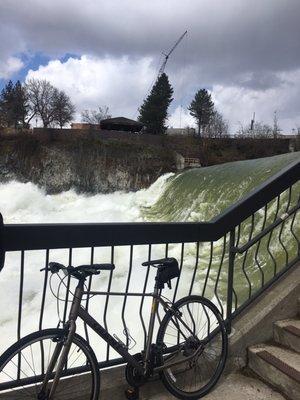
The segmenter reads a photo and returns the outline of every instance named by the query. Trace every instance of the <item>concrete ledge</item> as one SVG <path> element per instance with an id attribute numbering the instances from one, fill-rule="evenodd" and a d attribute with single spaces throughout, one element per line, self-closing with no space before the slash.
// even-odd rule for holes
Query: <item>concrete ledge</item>
<path id="1" fill-rule="evenodd" d="M 241 400 L 241 393 L 243 393 L 243 398 L 249 400 L 284 400 L 284 397 L 260 381 L 251 377 L 245 376 L 239 373 L 235 373 L 227 376 L 223 376 L 218 384 L 212 392 L 205 396 L 205 400 L 221 400 L 219 399 Z M 124 391 L 127 386 L 125 380 L 119 380 L 119 378 L 115 381 L 116 374 L 122 374 L 122 368 L 116 368 L 112 375 L 105 372 L 102 376 L 103 389 L 101 391 L 100 399 L 124 400 Z M 151 381 L 141 388 L 140 396 L 140 400 L 173 400 L 176 398 L 169 393 L 168 393 L 160 381 Z M 105 385 L 108 385 L 106 390 Z"/>
<path id="2" fill-rule="evenodd" d="M 259 343 L 270 341 L 273 336 L 273 325 L 276 321 L 291 318 L 296 316 L 298 312 L 298 300 L 300 292 L 300 262 L 293 267 L 277 282 L 273 285 L 238 316 L 233 324 L 233 328 L 229 343 L 229 357 L 226 369 L 227 372 L 243 368 L 247 362 L 247 348 L 252 345 Z"/>

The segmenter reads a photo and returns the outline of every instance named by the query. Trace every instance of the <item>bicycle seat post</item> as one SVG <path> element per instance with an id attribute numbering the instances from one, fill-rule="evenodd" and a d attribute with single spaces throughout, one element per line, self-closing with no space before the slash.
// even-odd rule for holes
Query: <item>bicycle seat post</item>
<path id="1" fill-rule="evenodd" d="M 151 312 L 150 316 L 148 333 L 145 351 L 145 356 L 144 361 L 145 361 L 144 365 L 144 369 L 145 373 L 147 372 L 147 368 L 148 366 L 147 361 L 149 360 L 152 341 L 156 314 L 159 302 L 159 289 L 160 291 L 159 285 L 157 280 L 156 280 L 154 288 L 152 303 Z"/>

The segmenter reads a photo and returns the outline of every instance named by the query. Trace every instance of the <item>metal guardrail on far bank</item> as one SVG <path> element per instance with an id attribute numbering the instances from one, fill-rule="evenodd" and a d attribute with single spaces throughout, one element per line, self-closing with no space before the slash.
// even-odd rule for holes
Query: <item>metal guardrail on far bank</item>
<path id="1" fill-rule="evenodd" d="M 288 166 L 265 182 L 210 222 L 190 223 L 121 223 L 91 224 L 0 224 L 0 244 L 1 254 L 7 253 L 4 268 L 0 276 L 0 301 L 4 301 L 2 282 L 9 283 L 9 290 L 15 289 L 17 300 L 13 316 L 10 306 L 3 310 L 2 317 L 5 322 L 1 326 L 13 341 L 32 331 L 50 326 L 48 306 L 51 302 L 49 291 L 49 277 L 46 270 L 42 276 L 39 270 L 51 260 L 73 265 L 90 262 L 112 262 L 116 264 L 115 271 L 99 278 L 95 277 L 87 283 L 89 287 L 100 287 L 110 292 L 116 287 L 124 293 L 124 298 L 117 303 L 110 296 L 86 301 L 86 307 L 93 311 L 108 329 L 115 330 L 118 335 L 130 327 L 130 336 L 141 338 L 134 351 L 138 351 L 145 339 L 148 318 L 145 293 L 153 287 L 152 271 L 140 268 L 140 263 L 152 257 L 174 256 L 179 260 L 180 276 L 171 291 L 166 290 L 165 294 L 173 300 L 188 294 L 201 294 L 213 300 L 226 320 L 230 332 L 232 320 L 260 294 L 300 259 L 300 219 L 299 215 L 300 201 L 300 161 Z M 99 366 L 106 367 L 122 363 L 109 348 L 99 346 Z M 141 292 L 141 298 L 132 303 L 128 293 L 135 291 Z M 82 327 L 84 336 L 90 341 L 89 332 Z M 65 307 L 61 314 L 62 321 L 66 318 L 67 311 Z M 70 280 L 65 283 L 69 289 L 71 284 Z"/>

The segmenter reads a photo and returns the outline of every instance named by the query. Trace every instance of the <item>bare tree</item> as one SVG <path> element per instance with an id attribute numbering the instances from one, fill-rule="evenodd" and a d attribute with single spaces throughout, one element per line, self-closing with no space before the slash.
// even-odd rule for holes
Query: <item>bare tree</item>
<path id="1" fill-rule="evenodd" d="M 82 123 L 83 122 L 93 124 L 100 124 L 101 121 L 108 118 L 112 118 L 109 112 L 109 108 L 110 107 L 106 106 L 101 107 L 99 106 L 97 110 L 93 109 L 89 110 L 84 110 L 81 114 Z"/>
<path id="2" fill-rule="evenodd" d="M 55 109 L 53 105 L 54 100 L 55 96 L 55 89 L 47 80 L 30 79 L 26 84 L 26 89 L 30 107 L 33 113 L 37 116 L 41 118 L 44 127 L 48 127 L 54 120 L 55 114 Z"/>
<path id="3" fill-rule="evenodd" d="M 245 127 L 242 124 L 237 132 L 236 136 L 241 138 L 245 137 L 252 138 L 273 138 L 274 134 L 273 127 L 265 123 L 261 122 L 254 122 L 252 126 L 250 124 Z"/>
<path id="4" fill-rule="evenodd" d="M 75 107 L 66 93 L 57 89 L 55 89 L 54 97 L 53 100 L 52 104 L 54 109 L 54 113 L 53 122 L 58 124 L 61 129 L 67 124 L 71 122 L 73 118 L 75 111 Z"/>
<path id="5" fill-rule="evenodd" d="M 75 111 L 75 108 L 70 99 L 64 92 L 57 89 L 46 80 L 30 79 L 25 86 L 30 109 L 32 114 L 41 119 L 44 128 L 58 124 L 62 128 L 66 123 L 70 122 Z"/>
<path id="6" fill-rule="evenodd" d="M 229 126 L 228 121 L 224 119 L 221 113 L 215 110 L 212 115 L 210 119 L 209 125 L 204 129 L 203 135 L 206 137 L 214 138 L 218 138 L 227 137 L 228 135 Z"/>
<path id="7" fill-rule="evenodd" d="M 277 111 L 274 111 L 273 122 L 273 136 L 274 138 L 278 138 L 279 135 L 281 130 L 279 126 L 278 120 Z"/>

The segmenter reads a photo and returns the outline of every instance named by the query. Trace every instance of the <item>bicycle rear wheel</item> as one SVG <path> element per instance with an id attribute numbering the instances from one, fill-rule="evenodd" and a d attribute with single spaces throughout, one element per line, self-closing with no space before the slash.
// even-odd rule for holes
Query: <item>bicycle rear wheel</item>
<path id="1" fill-rule="evenodd" d="M 55 367 L 44 392 L 41 391 L 42 383 L 54 352 L 61 348 L 66 338 L 66 331 L 59 329 L 48 329 L 33 333 L 23 338 L 9 348 L 0 358 L 0 400 L 48 400 L 48 397 L 55 372 Z M 93 351 L 85 340 L 75 333 L 71 346 L 63 373 L 63 375 L 60 379 L 53 400 L 73 399 L 71 400 L 98 400 L 100 383 L 100 375 L 96 358 Z"/>
<path id="2" fill-rule="evenodd" d="M 199 296 L 188 296 L 180 300 L 172 306 L 177 311 L 175 315 L 172 311 L 167 312 L 161 323 L 157 337 L 157 343 L 158 347 L 161 351 L 158 362 L 165 367 L 161 373 L 161 379 L 166 388 L 175 396 L 180 399 L 196 400 L 206 395 L 213 387 L 217 382 L 224 368 L 227 355 L 228 342 L 225 324 L 217 308 L 208 300 Z"/>

